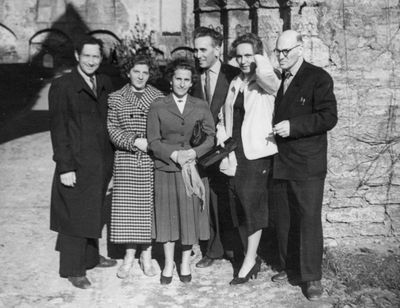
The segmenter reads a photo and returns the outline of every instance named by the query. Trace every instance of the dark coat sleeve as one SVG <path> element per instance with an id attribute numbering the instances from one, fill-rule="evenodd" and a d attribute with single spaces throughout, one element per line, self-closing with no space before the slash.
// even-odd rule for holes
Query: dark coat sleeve
<path id="1" fill-rule="evenodd" d="M 324 133 L 332 129 L 337 124 L 337 105 L 335 96 L 333 92 L 333 81 L 329 74 L 322 70 L 320 70 L 318 75 L 317 73 L 315 77 L 315 83 L 312 96 L 313 102 L 313 112 L 309 114 L 303 114 L 290 118 L 290 136 L 296 138 L 305 137 Z"/>
<path id="2" fill-rule="evenodd" d="M 68 103 L 68 99 L 67 86 L 62 84 L 61 78 L 60 78 L 53 81 L 49 91 L 50 129 L 51 137 L 53 148 L 53 159 L 56 163 L 56 169 L 58 173 L 63 173 L 76 170 L 76 161 L 73 154 L 71 137 L 68 133 L 68 119 L 71 109 Z"/>

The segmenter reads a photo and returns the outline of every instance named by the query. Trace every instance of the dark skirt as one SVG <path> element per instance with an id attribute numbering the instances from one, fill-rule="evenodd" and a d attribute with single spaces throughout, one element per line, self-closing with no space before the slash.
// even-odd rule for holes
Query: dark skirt
<path id="1" fill-rule="evenodd" d="M 272 156 L 253 160 L 239 160 L 235 176 L 230 178 L 229 187 L 233 222 L 236 227 L 243 225 L 246 227 L 248 236 L 261 229 L 268 227 L 268 222 L 269 214 L 268 205 L 269 191 L 268 187 L 272 168 Z"/>
<path id="2" fill-rule="evenodd" d="M 248 236 L 259 230 L 268 226 L 268 184 L 271 172 L 272 164 L 272 156 L 262 158 L 253 160 L 249 160 L 245 157 L 241 135 L 241 129 L 245 113 L 244 104 L 244 95 L 241 91 L 238 95 L 234 104 L 233 124 L 232 135 L 233 139 L 237 141 L 238 146 L 235 150 L 235 154 L 237 159 L 237 169 L 234 177 L 230 178 L 229 185 L 231 210 L 233 222 L 236 227 L 242 225 L 246 226 Z"/>
<path id="3" fill-rule="evenodd" d="M 180 240 L 181 244 L 186 245 L 192 245 L 198 242 L 198 240 L 208 240 L 210 235 L 209 214 L 209 206 L 207 201 L 202 211 L 201 208 L 201 202 L 199 198 L 195 196 L 191 197 L 187 195 L 184 184 L 181 172 L 166 172 L 155 169 L 155 196 L 154 215 L 152 233 L 153 238 L 158 242 L 164 242 Z M 202 179 L 206 189 L 206 201 L 209 200 L 209 188 L 207 179 Z"/>

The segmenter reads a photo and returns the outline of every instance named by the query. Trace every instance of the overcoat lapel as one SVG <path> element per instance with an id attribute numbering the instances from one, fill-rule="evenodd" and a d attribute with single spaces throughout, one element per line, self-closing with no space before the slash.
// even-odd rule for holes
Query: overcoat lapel
<path id="1" fill-rule="evenodd" d="M 78 71 L 76 67 L 72 70 L 72 74 L 76 75 L 72 78 L 74 85 L 74 86 L 77 92 L 79 92 L 83 91 L 89 94 L 93 99 L 97 101 L 97 99 L 95 95 Z M 98 88 L 103 88 L 104 86 L 101 81 L 99 81 L 99 78 L 97 78 L 97 81 L 101 83 L 98 86 Z"/>
<path id="2" fill-rule="evenodd" d="M 97 94 L 96 92 L 98 99 L 102 94 L 102 92 L 106 90 L 105 84 L 104 83 L 104 79 L 102 78 L 98 75 L 96 75 L 97 89 Z"/>
<path id="3" fill-rule="evenodd" d="M 295 76 L 294 76 L 292 81 L 289 85 L 285 93 L 283 95 L 283 83 L 284 81 L 282 80 L 280 88 L 278 92 L 278 97 L 282 97 L 279 101 L 279 106 L 280 110 L 287 110 L 290 108 L 290 104 L 294 99 L 295 101 L 296 96 L 299 92 L 301 86 L 300 82 L 304 79 L 303 73 L 304 75 L 304 70 L 306 63 L 307 62 L 303 62 Z"/>
<path id="4" fill-rule="evenodd" d="M 195 103 L 193 101 L 191 96 L 189 95 L 188 94 L 187 99 L 182 115 L 184 119 L 185 118 L 195 109 L 194 106 Z"/>
<path id="5" fill-rule="evenodd" d="M 172 94 L 169 94 L 166 101 L 167 109 L 168 111 L 177 116 L 180 118 L 183 118 L 183 113 L 182 115 L 178 108 L 173 98 Z M 186 106 L 185 107 L 186 109 Z"/>
<path id="6" fill-rule="evenodd" d="M 226 75 L 226 71 L 224 65 L 221 65 L 221 69 L 218 75 L 217 81 L 213 96 L 210 107 L 212 114 L 218 114 L 219 111 L 223 104 L 224 104 L 226 95 L 226 91 L 229 87 L 229 83 L 225 75 Z M 225 91 L 220 90 L 225 88 Z"/>

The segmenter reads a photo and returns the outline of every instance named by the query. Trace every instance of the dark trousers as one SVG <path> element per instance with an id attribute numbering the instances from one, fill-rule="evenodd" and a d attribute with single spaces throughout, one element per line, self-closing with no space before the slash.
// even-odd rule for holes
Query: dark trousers
<path id="1" fill-rule="evenodd" d="M 97 239 L 78 237 L 63 234 L 59 233 L 57 239 L 56 250 L 60 252 L 60 266 L 59 273 L 61 277 L 68 277 L 86 276 L 86 270 L 95 267 L 99 262 L 99 248 Z"/>
<path id="2" fill-rule="evenodd" d="M 222 258 L 224 254 L 224 251 L 236 251 L 235 245 L 241 240 L 233 224 L 232 219 L 229 202 L 229 196 L 228 189 L 229 177 L 219 172 L 218 164 L 215 166 L 211 166 L 207 173 L 210 185 L 210 238 L 207 243 L 205 255 L 213 259 Z"/>
<path id="3" fill-rule="evenodd" d="M 280 259 L 282 269 L 300 274 L 301 280 L 305 282 L 307 281 L 320 280 L 322 275 L 321 268 L 323 249 L 323 240 L 321 216 L 322 203 L 323 199 L 324 179 L 298 181 L 288 180 L 274 180 L 273 187 L 273 195 L 275 207 L 277 233 Z"/>

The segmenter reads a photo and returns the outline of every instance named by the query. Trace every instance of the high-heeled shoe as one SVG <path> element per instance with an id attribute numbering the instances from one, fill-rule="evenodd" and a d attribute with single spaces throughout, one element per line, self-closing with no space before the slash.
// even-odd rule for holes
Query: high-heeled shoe
<path id="1" fill-rule="evenodd" d="M 179 277 L 181 282 L 186 283 L 187 283 L 191 282 L 192 278 L 192 275 L 190 274 L 186 275 L 180 275 Z"/>
<path id="2" fill-rule="evenodd" d="M 160 284 L 163 285 L 167 285 L 171 283 L 172 282 L 173 272 L 171 276 L 164 276 L 162 271 L 161 270 L 160 279 Z M 175 269 L 175 265 L 174 263 L 173 270 Z"/>
<path id="3" fill-rule="evenodd" d="M 140 257 L 139 264 L 140 262 L 140 267 L 143 272 L 146 276 L 152 277 L 156 275 L 157 275 L 156 269 L 154 267 L 152 263 L 152 260 L 150 260 L 150 265 L 144 262 L 142 257 Z"/>
<path id="4" fill-rule="evenodd" d="M 165 276 L 161 273 L 160 280 L 160 284 L 163 285 L 167 285 L 171 283 L 172 281 L 172 276 L 169 277 Z"/>
<path id="5" fill-rule="evenodd" d="M 232 280 L 231 279 L 230 285 L 235 285 L 242 284 L 248 282 L 250 278 L 252 279 L 256 279 L 259 271 L 260 271 L 261 267 L 261 260 L 257 259 L 256 258 L 256 262 L 254 265 L 250 270 L 245 277 L 241 277 L 237 276 Z"/>

